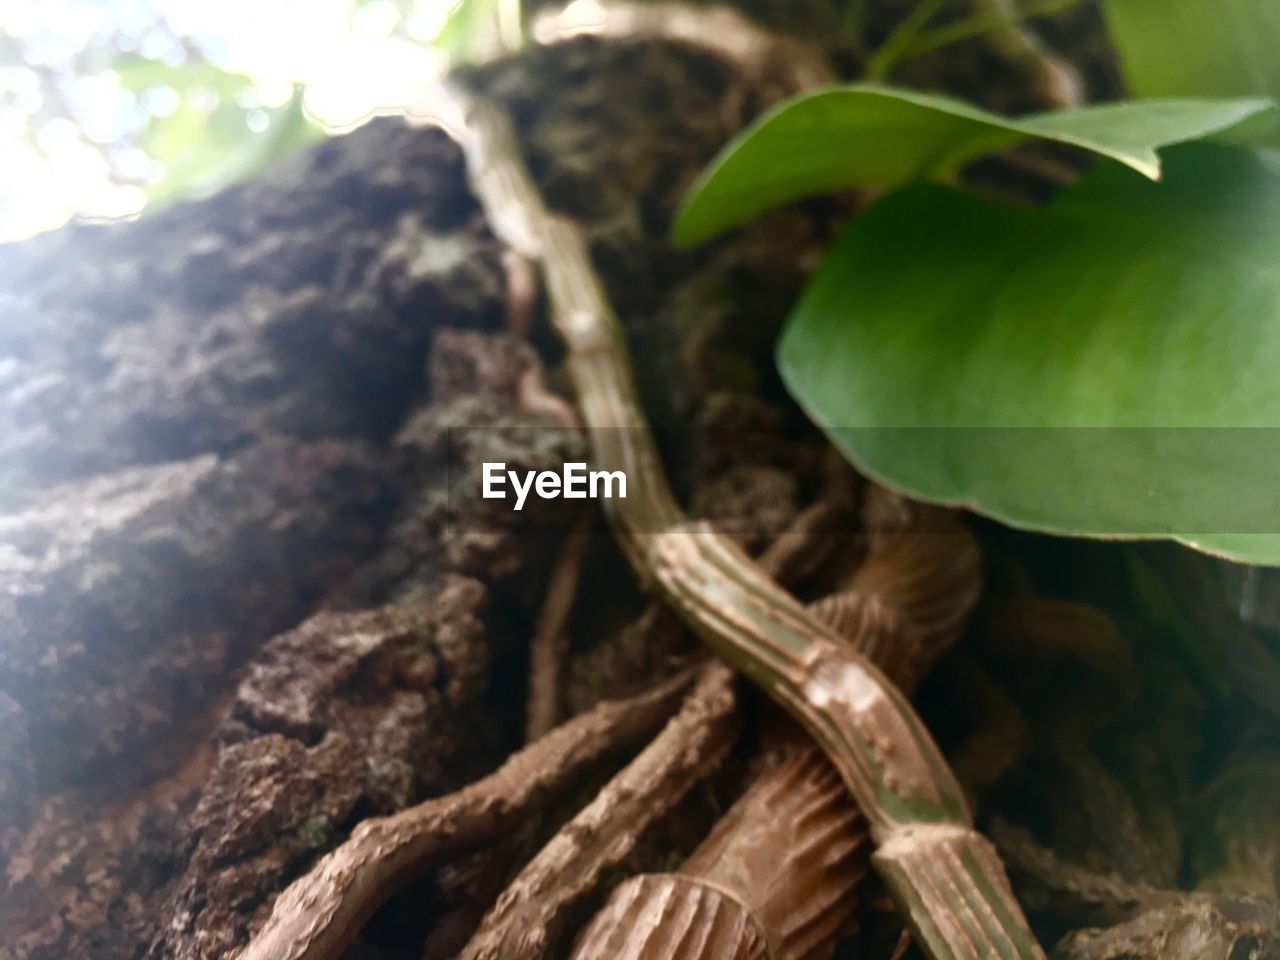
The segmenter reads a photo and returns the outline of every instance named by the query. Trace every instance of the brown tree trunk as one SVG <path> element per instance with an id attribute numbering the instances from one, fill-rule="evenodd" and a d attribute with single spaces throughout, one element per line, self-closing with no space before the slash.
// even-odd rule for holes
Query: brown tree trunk
<path id="1" fill-rule="evenodd" d="M 458 151 L 440 132 L 382 119 L 287 161 L 255 181 L 121 225 L 76 226 L 0 250 L 0 915 L 0 957 L 224 957 L 244 942 L 279 891 L 364 817 L 392 812 L 480 776 L 518 745 L 523 719 L 523 659 L 558 540 L 570 524 L 553 511 L 498 512 L 458 479 L 485 459 L 538 468 L 562 461 L 566 440 L 524 388 L 546 359 L 502 330 L 508 283 L 502 256 L 467 189 Z M 707 448 L 679 480 L 716 509 L 786 522 L 819 474 L 817 449 L 782 437 L 768 353 L 774 331 L 824 233 L 823 218 L 790 213 L 696 258 L 671 252 L 663 233 L 677 197 L 709 155 L 760 105 L 762 92 L 710 57 L 668 44 L 612 45 L 583 40 L 481 70 L 473 80 L 511 109 L 548 202 L 581 219 L 639 352 L 643 384 L 657 424 L 719 419 L 767 438 L 748 457 Z M 636 689 L 668 669 L 665 647 L 616 630 L 643 602 L 603 534 L 591 544 L 611 599 L 584 612 L 613 640 L 574 654 L 565 686 L 570 709 Z M 424 939 L 470 894 L 464 876 L 427 879 L 384 910 L 354 949 L 359 956 L 419 957 Z M 819 2 L 756 4 L 803 33 L 833 35 L 834 10 Z"/>
<path id="2" fill-rule="evenodd" d="M 0 960 L 143 957 L 212 960 L 233 955 L 264 922 L 276 895 L 369 817 L 386 816 L 481 778 L 523 743 L 529 650 L 563 539 L 583 518 L 552 502 L 515 512 L 477 497 L 481 461 L 538 469 L 585 456 L 581 438 L 564 426 L 559 348 L 535 304 L 513 304 L 528 281 L 493 237 L 468 187 L 459 150 L 439 131 L 385 118 L 311 148 L 251 182 L 123 224 L 75 226 L 0 250 Z M 778 76 L 747 76 L 691 45 L 582 39 L 468 72 L 465 79 L 511 112 L 525 157 L 549 206 L 581 223 L 630 341 L 643 397 L 682 499 L 757 550 L 805 509 L 856 483 L 782 395 L 771 358 L 777 331 L 806 276 L 849 210 L 837 200 L 780 211 L 696 254 L 674 252 L 665 232 L 681 193 L 716 149 L 781 91 Z M 591 528 L 573 609 L 555 614 L 559 683 L 539 681 L 537 726 L 649 687 L 697 647 L 662 608 L 648 603 L 600 523 Z M 545 839 L 617 769 L 612 766 L 500 841 L 412 884 L 378 912 L 346 955 L 363 958 L 451 957 L 465 945 L 496 896 Z M 732 799 L 755 734 L 749 721 L 744 743 L 706 791 L 694 791 L 626 856 L 630 872 L 671 870 L 689 855 Z M 1037 105 L 1014 66 L 979 43 L 962 56 L 912 65 L 912 79 L 1010 109 Z M 858 60 L 836 0 L 744 0 L 735 4 L 765 25 L 822 47 L 840 70 Z M 865 5 L 873 43 L 911 4 L 880 0 Z M 811 580 L 826 554 L 789 558 L 791 580 Z M 846 573 L 858 545 L 823 543 Z M 1105 75 L 1097 54 L 1075 58 Z"/>

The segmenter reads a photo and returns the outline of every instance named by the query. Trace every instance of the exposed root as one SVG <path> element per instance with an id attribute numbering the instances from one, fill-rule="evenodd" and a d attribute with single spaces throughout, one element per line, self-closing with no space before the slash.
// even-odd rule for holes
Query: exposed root
<path id="1" fill-rule="evenodd" d="M 643 741 L 669 716 L 691 680 L 687 672 L 636 698 L 606 703 L 571 720 L 510 757 L 497 771 L 456 793 L 424 802 L 394 815 L 363 821 L 343 843 L 280 894 L 264 927 L 239 955 L 239 960 L 335 960 L 381 903 L 404 883 L 439 862 L 473 850 L 518 826 L 604 757 Z"/>
<path id="2" fill-rule="evenodd" d="M 1222 672 L 1244 696 L 1273 716 L 1280 716 L 1280 660 L 1226 604 L 1221 583 L 1210 564 L 1190 551 L 1169 550 L 1155 553 L 1156 569 L 1161 580 L 1157 585 L 1168 592 L 1169 601 L 1195 628 L 1199 636 L 1213 639 L 1210 650 Z"/>
<path id="3" fill-rule="evenodd" d="M 1054 955 L 1062 960 L 1254 960 L 1274 960 L 1280 956 L 1280 911 L 1273 902 L 1221 896 L 1186 894 L 1171 902 L 1143 911 L 1130 920 L 1109 928 L 1076 930 L 1058 944 Z"/>
<path id="4" fill-rule="evenodd" d="M 563 543 L 557 556 L 544 603 L 530 643 L 529 666 L 529 685 L 526 720 L 526 741 L 536 740 L 554 727 L 560 714 L 560 684 L 562 668 L 568 649 L 567 624 L 577 592 L 582 568 L 590 538 L 593 517 L 589 513 L 575 524 Z"/>
<path id="5" fill-rule="evenodd" d="M 997 820 L 992 827 L 992 835 L 1012 872 L 1026 883 L 1028 906 L 1034 910 L 1052 910 L 1090 923 L 1117 923 L 1142 909 L 1175 899 L 1178 895 L 1143 884 L 1128 881 L 1116 875 L 1099 873 L 1086 867 L 1064 861 L 1053 851 L 1039 844 L 1022 828 Z"/>
<path id="6" fill-rule="evenodd" d="M 508 248 L 503 255 L 503 262 L 506 284 L 505 318 L 507 332 L 526 339 L 532 329 L 538 289 L 537 269 L 529 259 Z"/>
<path id="7" fill-rule="evenodd" d="M 755 565 L 733 542 L 683 514 L 669 487 L 638 394 L 622 330 L 591 260 L 586 236 L 574 222 L 549 210 L 525 165 L 508 116 L 492 102 L 454 90 L 440 102 L 441 120 L 462 145 L 473 189 L 495 233 L 511 247 L 539 263 L 548 295 L 552 323 L 568 350 L 567 364 L 598 467 L 623 470 L 636 486 L 609 508 L 619 544 L 642 579 L 677 611 L 694 632 L 783 705 L 818 740 L 864 812 L 872 837 L 885 850 L 872 858 L 926 953 L 939 960 L 967 951 L 1001 950 L 1025 960 L 1045 957 L 1013 896 L 995 850 L 975 832 L 963 792 L 924 724 L 897 689 Z M 553 905 L 536 907 L 541 918 L 523 924 L 519 943 L 536 948 L 559 915 Z M 516 946 L 503 936 L 480 941 L 489 952 L 497 942 Z M 506 895 L 491 918 L 512 910 Z M 946 859 L 941 873 L 931 851 Z M 932 624 L 934 613 L 915 622 Z"/>
<path id="8" fill-rule="evenodd" d="M 784 585 L 794 584 L 815 572 L 830 556 L 839 539 L 834 533 L 847 518 L 843 517 L 845 510 L 840 504 L 830 500 L 820 500 L 801 511 L 760 556 L 756 562 L 769 576 Z"/>
<path id="9" fill-rule="evenodd" d="M 844 789 L 838 773 L 811 741 L 787 746 L 781 759 L 768 765 L 676 874 L 646 875 L 622 883 L 580 936 L 572 959 L 670 957 L 680 960 L 747 960 L 766 955 L 773 960 L 827 960 L 855 923 L 856 889 L 869 869 L 870 840 L 866 823 Z M 962 527 L 885 494 L 878 499 L 876 549 L 855 575 L 854 584 L 891 583 L 890 569 L 906 570 L 905 587 L 877 594 L 853 587 L 811 605 L 811 612 L 908 691 L 959 631 L 976 600 L 980 569 L 976 547 Z M 815 521 L 831 517 L 819 506 L 798 516 L 792 534 L 821 528 Z M 939 538 L 910 533 L 924 522 L 947 530 Z M 922 566 L 950 571 L 950 575 L 918 579 L 910 574 Z M 894 601 L 910 604 L 904 611 L 892 606 Z M 787 543 L 786 533 L 774 545 Z"/>
<path id="10" fill-rule="evenodd" d="M 748 907 L 723 888 L 683 873 L 638 875 L 621 884 L 577 941 L 572 960 L 694 960 L 703 956 L 723 960 L 776 960 L 763 931 Z"/>
<path id="11" fill-rule="evenodd" d="M 759 777 L 682 867 L 682 872 L 732 892 L 745 903 L 767 937 L 774 960 L 816 960 L 830 957 L 841 939 L 853 931 L 855 890 L 867 873 L 870 841 L 864 823 L 837 773 L 815 745 L 806 742 Z"/>
<path id="12" fill-rule="evenodd" d="M 1073 661 L 1082 665 L 1113 688 L 1131 693 L 1137 672 L 1131 647 L 1110 616 L 1096 606 L 1067 600 L 1030 595 L 1001 599 L 988 605 L 982 623 L 984 643 L 990 649 L 1006 656 L 1015 656 L 1030 649 L 1038 656 L 1053 661 Z"/>
<path id="13" fill-rule="evenodd" d="M 1063 940 L 1054 954 L 1068 960 L 1206 960 L 1210 958 L 1271 958 L 1280 953 L 1280 911 L 1271 900 L 1198 891 L 1193 892 L 1165 889 L 1131 881 L 1066 861 L 1038 843 L 1022 829 L 997 821 L 992 831 L 1011 870 L 1026 884 L 1029 908 L 1070 918 L 1076 923 L 1106 925 L 1096 929 L 1077 929 Z"/>
<path id="14" fill-rule="evenodd" d="M 496 900 L 510 878 L 510 864 L 527 855 L 536 824 L 530 824 L 528 829 L 519 830 L 460 861 L 453 861 L 436 871 L 435 883 L 441 899 L 446 905 L 433 919 L 422 946 L 420 960 L 454 960 L 482 919 L 489 905 Z"/>
<path id="15" fill-rule="evenodd" d="M 517 385 L 517 399 L 520 407 L 526 411 L 541 414 L 554 423 L 570 431 L 581 431 L 581 423 L 574 408 L 570 403 L 547 387 L 542 369 L 534 368 L 525 372 Z"/>
<path id="16" fill-rule="evenodd" d="M 584 809 L 565 825 L 525 868 L 500 897 L 458 960 L 529 960 L 539 957 L 561 931 L 572 907 L 593 890 L 606 870 L 619 864 L 631 853 L 644 830 L 671 809 L 696 782 L 717 766 L 736 740 L 738 726 L 733 671 L 717 661 L 702 666 L 697 684 L 680 711 L 640 755 L 610 781 Z"/>
<path id="17" fill-rule="evenodd" d="M 958 691 L 977 716 L 975 727 L 962 743 L 951 752 L 952 765 L 962 783 L 971 795 L 977 795 L 994 786 L 1017 764 L 1029 755 L 1033 747 L 1033 736 L 1019 706 L 999 684 L 973 665 L 960 665 Z"/>
<path id="18" fill-rule="evenodd" d="M 978 546 L 954 512 L 907 502 L 886 491 L 879 491 L 876 511 L 871 553 L 867 561 L 857 571 L 852 586 L 855 591 L 876 597 L 879 602 L 907 620 L 912 629 L 929 644 L 946 644 L 952 642 L 977 601 L 982 588 Z M 894 500 L 900 501 L 894 507 L 888 505 Z"/>

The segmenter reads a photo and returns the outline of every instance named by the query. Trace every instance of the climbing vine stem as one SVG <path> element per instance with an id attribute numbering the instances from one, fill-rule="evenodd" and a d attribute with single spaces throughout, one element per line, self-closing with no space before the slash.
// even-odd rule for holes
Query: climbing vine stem
<path id="1" fill-rule="evenodd" d="M 568 348 L 568 363 L 582 417 L 598 466 L 627 473 L 628 498 L 608 502 L 615 533 L 640 577 L 659 593 L 704 641 L 789 710 L 817 740 L 862 809 L 878 849 L 872 859 L 922 947 L 933 960 L 1043 960 L 1044 955 L 1027 924 L 993 846 L 974 831 L 963 793 L 922 721 L 898 690 L 867 660 L 847 649 L 835 634 L 769 578 L 738 547 L 705 524 L 686 519 L 672 496 L 638 397 L 624 336 L 577 225 L 547 209 L 527 170 L 505 112 L 491 102 L 454 90 L 449 93 L 447 128 L 456 136 L 466 155 L 472 185 L 496 234 L 519 254 L 539 264 L 547 291 L 552 321 Z"/>
<path id="2" fill-rule="evenodd" d="M 1022 4 L 1006 9 L 985 8 L 949 24 L 916 34 L 901 52 L 904 59 L 924 54 L 954 43 L 986 35 L 1029 19 L 1061 12 L 1081 4 L 1085 0 L 1027 0 Z"/>
<path id="3" fill-rule="evenodd" d="M 916 39 L 920 32 L 945 4 L 945 0 L 919 0 L 913 8 L 868 58 L 864 73 L 867 80 L 877 82 L 886 80 L 896 65 Z"/>

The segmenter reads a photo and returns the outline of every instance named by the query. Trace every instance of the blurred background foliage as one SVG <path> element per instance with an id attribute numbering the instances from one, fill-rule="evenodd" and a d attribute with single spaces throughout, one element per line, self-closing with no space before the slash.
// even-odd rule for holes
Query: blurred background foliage
<path id="1" fill-rule="evenodd" d="M 520 0 L 25 0 L 3 0 L 0 11 L 0 241 L 17 239 L 60 225 L 73 216 L 94 218 L 136 215 L 145 205 L 206 194 L 329 132 L 343 131 L 377 113 L 401 109 L 454 62 L 488 57 L 519 42 Z"/>

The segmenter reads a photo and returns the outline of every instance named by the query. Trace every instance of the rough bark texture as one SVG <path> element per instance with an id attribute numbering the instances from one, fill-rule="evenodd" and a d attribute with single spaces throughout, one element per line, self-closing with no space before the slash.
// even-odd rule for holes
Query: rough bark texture
<path id="1" fill-rule="evenodd" d="M 77 226 L 0 250 L 0 929 L 0 957 L 222 957 L 261 922 L 274 894 L 367 815 L 391 812 L 490 770 L 519 741 L 522 651 L 558 540 L 560 518 L 500 511 L 442 480 L 488 459 L 533 468 L 561 461 L 576 441 L 522 401 L 521 379 L 541 362 L 526 345 L 497 333 L 506 294 L 501 256 L 466 188 L 458 152 L 440 133 L 385 119 L 328 142 L 208 201 L 179 205 L 127 225 Z M 761 233 L 708 259 L 673 254 L 661 234 L 680 189 L 753 108 L 751 97 L 725 100 L 733 79 L 711 58 L 657 44 L 621 48 L 585 41 L 487 70 L 476 80 L 514 109 L 549 197 L 590 224 L 594 248 L 646 353 L 643 376 L 662 423 L 682 422 L 709 391 L 728 385 L 755 391 L 769 337 L 802 275 L 798 262 L 774 263 Z M 357 948 L 372 956 L 416 956 L 426 932 L 420 904 L 443 916 L 461 889 L 446 878 L 415 887 L 409 921 L 393 902 Z M 602 671 L 567 697 L 572 708 L 629 690 L 670 668 L 650 651 L 643 670 Z M 699 359 L 724 343 L 731 324 L 760 319 L 753 342 L 725 351 L 710 374 Z M 614 611 L 587 609 L 587 620 L 638 610 L 638 593 L 613 586 Z M 804 216 L 777 218 L 802 249 L 817 239 Z M 696 357 L 675 332 L 697 315 Z M 796 490 L 797 472 L 774 465 L 775 482 Z"/>

